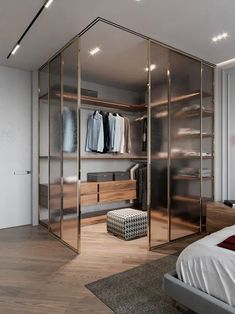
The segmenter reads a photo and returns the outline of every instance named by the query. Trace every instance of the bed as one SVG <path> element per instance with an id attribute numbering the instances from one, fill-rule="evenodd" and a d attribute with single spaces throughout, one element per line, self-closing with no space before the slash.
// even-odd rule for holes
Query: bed
<path id="1" fill-rule="evenodd" d="M 176 265 L 176 271 L 169 273 L 164 276 L 164 285 L 166 293 L 178 302 L 184 305 L 197 313 L 214 314 L 235 313 L 235 251 L 224 249 L 216 245 L 229 237 L 235 234 L 235 225 L 223 229 L 189 245 L 179 256 Z"/>

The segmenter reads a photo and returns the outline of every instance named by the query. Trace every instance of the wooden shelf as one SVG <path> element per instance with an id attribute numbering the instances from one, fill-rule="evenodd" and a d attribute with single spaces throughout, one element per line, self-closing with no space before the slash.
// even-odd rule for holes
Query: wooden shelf
<path id="1" fill-rule="evenodd" d="M 200 205 L 200 196 L 191 196 L 177 195 L 173 195 L 172 198 L 175 201 L 189 203 L 199 203 Z M 204 197 L 203 196 L 202 201 L 207 202 L 209 202 L 213 200 L 210 198 Z"/>
<path id="2" fill-rule="evenodd" d="M 175 139 L 188 138 L 196 138 L 200 139 L 201 134 L 199 133 L 197 134 L 178 134 L 174 137 Z M 213 136 L 213 134 L 204 133 L 203 135 L 202 133 L 202 137 L 205 138 L 212 138 Z"/>
<path id="3" fill-rule="evenodd" d="M 81 160 L 131 160 L 147 160 L 147 156 L 129 155 L 118 155 L 112 154 L 114 155 L 106 154 L 99 154 L 95 155 L 91 155 L 81 156 Z"/>
<path id="4" fill-rule="evenodd" d="M 174 178 L 172 179 L 177 180 L 193 181 L 195 181 L 200 180 L 200 176 L 196 176 L 182 175 L 177 175 L 172 177 Z M 204 177 L 201 179 L 206 180 L 213 180 L 213 177 Z"/>
<path id="5" fill-rule="evenodd" d="M 171 160 L 179 160 L 183 159 L 181 160 L 194 159 L 199 159 L 202 157 L 198 156 L 171 156 Z M 157 160 L 167 160 L 168 158 L 169 157 L 164 157 L 152 156 L 152 159 Z M 208 159 L 212 159 L 215 157 L 211 156 L 203 156 L 202 159 L 204 160 Z"/>
<path id="6" fill-rule="evenodd" d="M 81 103 L 94 106 L 101 107 L 105 107 L 110 108 L 119 109 L 127 111 L 132 111 L 136 112 L 141 111 L 146 111 L 147 109 L 147 105 L 145 104 L 136 104 L 121 102 L 112 101 L 110 100 L 93 97 L 81 95 Z M 63 98 L 67 101 L 73 101 L 73 102 L 78 100 L 78 95 L 75 93 L 64 92 L 63 94 Z M 55 91 L 52 95 L 52 97 L 60 98 L 61 97 L 61 93 L 59 91 Z M 47 99 L 48 95 L 49 94 L 45 94 L 41 96 L 40 95 L 39 99 Z"/>
<path id="7" fill-rule="evenodd" d="M 200 109 L 196 110 L 192 110 L 184 112 L 179 112 L 174 115 L 174 118 L 178 118 L 180 119 L 187 118 L 191 118 L 196 117 L 200 118 L 201 113 Z M 202 116 L 205 117 L 212 117 L 214 115 L 214 111 L 210 110 L 203 110 L 202 112 Z"/>
<path id="8" fill-rule="evenodd" d="M 66 160 L 77 160 L 78 156 L 77 158 L 77 155 L 73 155 L 72 154 L 70 155 L 66 155 L 64 152 L 63 159 Z M 61 157 L 59 156 L 50 156 L 50 159 L 57 160 L 61 160 Z M 49 158 L 49 156 L 41 156 L 38 158 L 43 159 Z"/>
<path id="9" fill-rule="evenodd" d="M 187 94 L 176 96 L 171 98 L 170 103 L 172 104 L 180 102 L 182 103 L 183 102 L 195 99 L 200 97 L 201 96 L 201 92 L 199 91 L 195 91 L 195 92 Z M 167 100 L 163 100 L 154 102 L 152 102 L 151 107 L 156 107 L 168 105 L 168 98 Z M 212 95 L 208 93 L 203 93 L 203 97 L 211 97 Z"/>

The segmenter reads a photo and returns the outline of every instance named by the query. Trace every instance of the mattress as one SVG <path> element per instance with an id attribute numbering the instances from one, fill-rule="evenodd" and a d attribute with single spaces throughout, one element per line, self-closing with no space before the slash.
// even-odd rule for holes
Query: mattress
<path id="1" fill-rule="evenodd" d="M 178 258 L 176 265 L 176 269 L 179 280 L 180 279 L 187 284 L 221 300 L 235 307 L 235 251 L 229 250 L 216 246 L 227 238 L 235 234 L 235 225 L 225 228 L 189 245 L 186 249 L 184 249 Z"/>

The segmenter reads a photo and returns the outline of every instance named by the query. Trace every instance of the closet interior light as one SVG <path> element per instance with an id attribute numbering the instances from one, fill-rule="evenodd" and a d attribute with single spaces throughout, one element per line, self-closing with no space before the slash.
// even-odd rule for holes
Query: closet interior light
<path id="1" fill-rule="evenodd" d="M 14 55 L 19 48 L 20 46 L 21 45 L 17 44 L 12 51 L 11 55 L 12 53 Z"/>
<path id="2" fill-rule="evenodd" d="M 45 4 L 45 8 L 47 8 L 52 4 L 53 0 L 48 0 Z"/>
<path id="3" fill-rule="evenodd" d="M 152 71 L 156 69 L 156 65 L 155 64 L 151 64 L 150 67 L 150 71 Z M 145 71 L 148 72 L 149 70 L 148 66 L 147 68 L 146 66 Z"/>
<path id="4" fill-rule="evenodd" d="M 95 47 L 95 48 L 90 50 L 90 55 L 92 55 L 92 56 L 98 53 L 98 51 L 99 53 L 101 49 L 99 47 Z"/>
<path id="5" fill-rule="evenodd" d="M 228 33 L 224 33 L 226 32 L 223 33 L 213 37 L 212 40 L 214 42 L 221 41 L 219 40 L 226 39 L 228 37 Z"/>

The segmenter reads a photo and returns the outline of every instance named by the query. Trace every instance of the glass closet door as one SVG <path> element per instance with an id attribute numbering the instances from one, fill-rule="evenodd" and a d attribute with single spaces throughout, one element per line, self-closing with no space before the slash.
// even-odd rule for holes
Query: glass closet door
<path id="1" fill-rule="evenodd" d="M 169 241 L 169 189 L 168 185 L 169 169 L 169 158 L 168 154 L 169 148 L 169 105 L 168 101 L 169 85 L 169 50 L 152 42 L 151 44 L 150 49 L 151 60 L 150 64 L 151 78 L 151 100 L 150 107 L 151 115 L 150 119 L 151 124 L 150 135 L 150 166 L 151 188 L 150 223 L 150 247 L 152 248 L 158 245 L 163 244 Z"/>
<path id="2" fill-rule="evenodd" d="M 48 196 L 49 172 L 49 98 L 48 94 L 49 88 L 49 67 L 47 64 L 39 73 L 39 87 L 40 85 L 39 94 L 39 222 L 44 225 L 48 227 L 49 217 L 49 201 Z"/>
<path id="3" fill-rule="evenodd" d="M 50 150 L 50 160 L 49 164 L 50 170 L 49 185 L 49 195 L 50 217 L 50 231 L 57 236 L 61 238 L 61 226 L 62 192 L 62 187 L 61 183 L 62 173 L 62 134 L 61 111 L 62 110 L 61 103 L 61 60 L 60 56 L 58 56 L 50 62 L 50 87 L 49 94 L 50 116 L 50 128 L 49 132 Z"/>
<path id="4" fill-rule="evenodd" d="M 202 227 L 205 231 L 206 215 L 206 202 L 214 200 L 214 68 L 204 64 L 202 64 L 202 156 L 203 154 L 202 163 L 202 170 L 203 174 L 202 183 L 202 212 L 203 218 L 202 223 L 203 223 Z"/>
<path id="5" fill-rule="evenodd" d="M 62 111 L 63 125 L 63 159 L 62 163 L 63 175 L 63 189 L 62 224 L 62 232 L 61 236 L 63 241 L 64 241 L 77 251 L 78 249 L 79 219 L 78 198 L 78 175 L 79 171 L 78 154 L 78 143 L 77 139 L 78 137 L 77 130 L 79 130 L 78 123 L 78 40 L 76 40 L 62 52 L 62 67 L 63 107 Z"/>
<path id="6" fill-rule="evenodd" d="M 193 59 L 172 51 L 170 53 L 170 145 L 171 149 L 170 158 L 170 173 L 169 177 L 170 197 L 170 240 L 172 240 L 198 232 L 200 230 L 201 212 L 201 113 L 201 63 Z"/>

